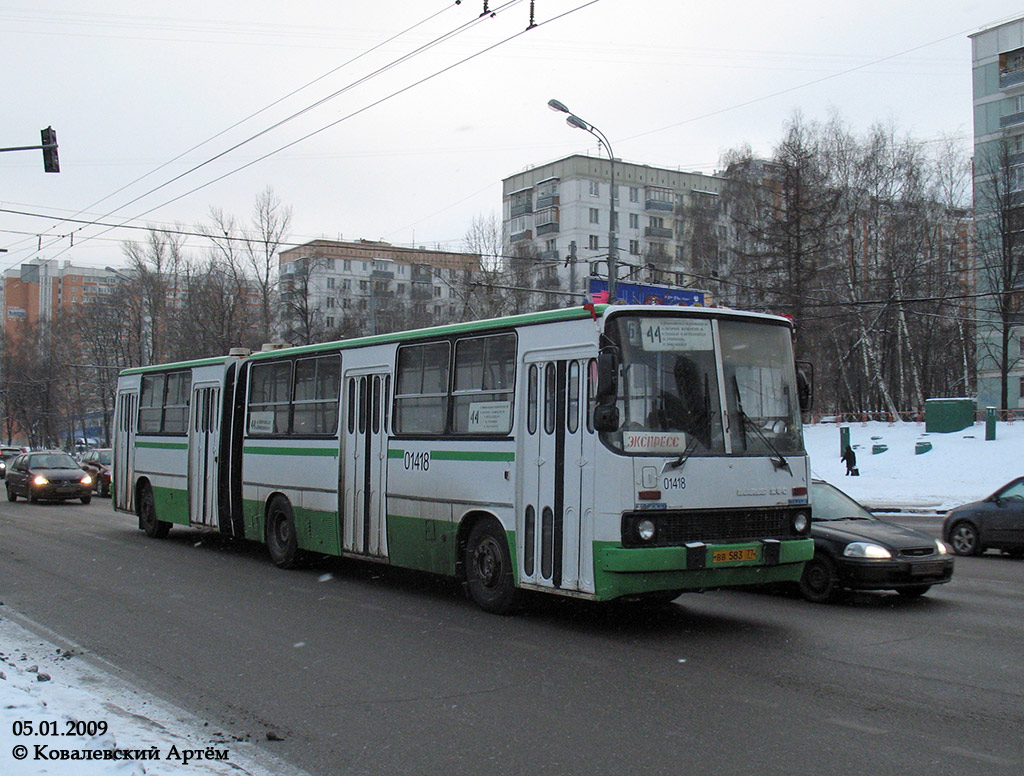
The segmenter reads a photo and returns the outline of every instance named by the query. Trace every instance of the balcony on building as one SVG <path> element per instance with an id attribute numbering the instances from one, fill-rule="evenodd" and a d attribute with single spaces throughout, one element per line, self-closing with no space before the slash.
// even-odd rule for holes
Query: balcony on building
<path id="1" fill-rule="evenodd" d="M 533 187 L 513 192 L 509 195 L 510 207 L 510 217 L 516 217 L 534 212 L 532 204 L 533 198 Z"/>
<path id="2" fill-rule="evenodd" d="M 560 256 L 559 251 L 556 249 L 541 251 L 538 258 L 541 260 L 559 260 Z"/>
<path id="3" fill-rule="evenodd" d="M 1024 112 L 1020 112 L 1012 114 L 1000 118 L 1000 127 L 1004 129 L 1017 126 L 1024 125 Z"/>
<path id="4" fill-rule="evenodd" d="M 645 210 L 650 211 L 672 212 L 674 209 L 672 191 L 668 189 L 650 188 L 645 191 Z"/>
<path id="5" fill-rule="evenodd" d="M 644 232 L 645 237 L 649 238 L 670 239 L 673 237 L 673 230 L 670 228 L 656 227 L 652 227 L 645 227 Z"/>
<path id="6" fill-rule="evenodd" d="M 533 231 L 529 229 L 524 231 L 512 234 L 510 238 L 510 242 L 517 242 L 525 240 L 529 240 L 533 238 Z"/>
<path id="7" fill-rule="evenodd" d="M 1024 83 L 1024 47 L 999 54 L 999 88 L 1004 89 Z"/>

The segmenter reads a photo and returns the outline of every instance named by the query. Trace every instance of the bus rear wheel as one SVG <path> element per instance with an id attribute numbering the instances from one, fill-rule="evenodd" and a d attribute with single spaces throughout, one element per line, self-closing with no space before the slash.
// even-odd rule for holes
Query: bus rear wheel
<path id="1" fill-rule="evenodd" d="M 281 568 L 292 568 L 297 564 L 299 553 L 293 513 L 290 504 L 286 498 L 276 497 L 271 502 L 268 509 L 266 527 L 266 542 L 271 559 L 275 565 Z"/>
<path id="2" fill-rule="evenodd" d="M 464 564 L 466 575 L 466 588 L 473 601 L 484 610 L 496 614 L 508 614 L 514 607 L 517 596 L 511 558 L 505 534 L 496 520 L 489 518 L 478 522 L 473 526 L 465 549 Z"/>
<path id="3" fill-rule="evenodd" d="M 150 484 L 144 484 L 140 491 L 138 501 L 138 507 L 139 525 L 149 538 L 165 538 L 169 532 L 172 523 L 159 520 L 156 513 L 155 500 Z"/>

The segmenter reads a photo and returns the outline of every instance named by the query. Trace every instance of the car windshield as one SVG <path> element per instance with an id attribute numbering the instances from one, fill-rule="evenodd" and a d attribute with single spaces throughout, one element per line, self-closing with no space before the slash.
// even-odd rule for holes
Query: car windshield
<path id="1" fill-rule="evenodd" d="M 50 453 L 44 454 L 34 455 L 30 457 L 28 465 L 30 469 L 78 469 L 78 465 L 70 455 L 62 453 Z"/>
<path id="2" fill-rule="evenodd" d="M 104 450 L 102 451 L 98 451 L 98 462 L 104 465 L 110 465 L 112 457 L 112 451 L 108 450 Z"/>
<path id="3" fill-rule="evenodd" d="M 828 483 L 820 482 L 813 482 L 811 488 L 812 520 L 817 521 L 824 521 L 850 519 L 877 520 L 874 516 L 857 502 L 841 491 Z"/>

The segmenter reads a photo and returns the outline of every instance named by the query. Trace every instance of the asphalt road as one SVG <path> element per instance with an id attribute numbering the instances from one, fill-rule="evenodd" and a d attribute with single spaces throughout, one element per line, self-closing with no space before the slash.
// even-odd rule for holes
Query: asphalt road
<path id="1" fill-rule="evenodd" d="M 261 547 L 175 528 L 167 540 L 150 540 L 103 498 L 89 505 L 5 503 L 0 508 L 0 614 L 15 610 L 114 664 L 139 685 L 314 774 L 860 774 L 1020 774 L 1024 767 L 1024 562 L 994 556 L 958 559 L 953 582 L 915 601 L 881 594 L 859 595 L 840 605 L 816 606 L 786 595 L 729 591 L 687 595 L 664 607 L 602 606 L 546 597 L 533 599 L 525 612 L 511 618 L 488 615 L 472 606 L 453 582 L 362 562 L 331 560 L 290 573 L 273 568 Z M 907 517 L 902 521 L 936 531 L 937 519 Z"/>

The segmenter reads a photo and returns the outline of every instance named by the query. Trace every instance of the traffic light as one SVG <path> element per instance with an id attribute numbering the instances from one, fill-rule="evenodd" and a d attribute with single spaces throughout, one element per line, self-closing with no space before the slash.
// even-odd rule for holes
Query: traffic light
<path id="1" fill-rule="evenodd" d="M 44 163 L 44 172 L 60 173 L 59 165 L 58 150 L 56 134 L 52 127 L 47 127 L 41 131 L 43 159 Z"/>

